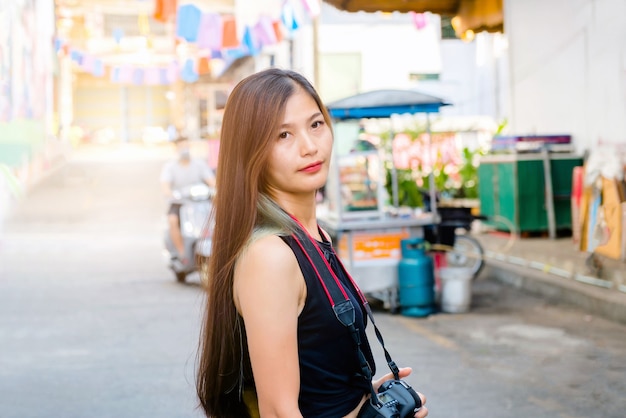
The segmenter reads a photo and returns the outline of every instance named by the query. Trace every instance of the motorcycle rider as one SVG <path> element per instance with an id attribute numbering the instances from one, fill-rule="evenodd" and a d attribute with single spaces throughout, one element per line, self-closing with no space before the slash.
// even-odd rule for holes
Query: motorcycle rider
<path id="1" fill-rule="evenodd" d="M 215 187 L 215 176 L 212 170 L 204 160 L 192 157 L 188 138 L 184 136 L 178 136 L 174 142 L 176 146 L 177 154 L 177 158 L 167 163 L 163 168 L 160 178 L 164 195 L 167 199 L 172 199 L 174 192 L 200 183 L 204 183 L 210 187 Z M 191 261 L 185 258 L 184 243 L 180 226 L 180 212 L 181 204 L 176 202 L 171 202 L 168 211 L 168 223 L 170 236 L 178 254 L 177 258 L 183 265 L 187 265 Z"/>

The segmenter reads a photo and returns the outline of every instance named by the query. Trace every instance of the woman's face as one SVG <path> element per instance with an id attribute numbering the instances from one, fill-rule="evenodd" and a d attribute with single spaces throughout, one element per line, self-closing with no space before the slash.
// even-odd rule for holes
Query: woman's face
<path id="1" fill-rule="evenodd" d="M 292 96 L 288 99 L 284 116 L 280 126 L 276 132 L 272 150 L 269 158 L 267 175 L 269 194 L 276 198 L 287 195 L 304 195 L 309 196 L 325 184 L 329 168 L 333 140 L 331 128 L 326 122 L 316 102 L 306 91 L 298 87 Z"/>

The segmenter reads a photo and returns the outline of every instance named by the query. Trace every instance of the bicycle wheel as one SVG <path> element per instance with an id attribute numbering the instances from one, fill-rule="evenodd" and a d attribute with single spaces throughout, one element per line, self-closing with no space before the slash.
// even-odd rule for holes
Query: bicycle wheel
<path id="1" fill-rule="evenodd" d="M 475 239 L 467 235 L 456 235 L 455 240 L 454 249 L 446 253 L 446 261 L 449 266 L 469 268 L 472 272 L 474 278 L 478 275 L 484 264 L 483 256 L 484 252 L 480 243 Z"/>

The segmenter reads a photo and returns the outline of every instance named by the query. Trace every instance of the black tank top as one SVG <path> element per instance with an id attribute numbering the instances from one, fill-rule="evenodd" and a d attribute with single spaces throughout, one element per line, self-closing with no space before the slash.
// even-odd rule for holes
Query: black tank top
<path id="1" fill-rule="evenodd" d="M 300 372 L 299 406 L 304 418 L 335 418 L 344 416 L 357 407 L 364 394 L 370 393 L 369 383 L 362 374 L 357 355 L 355 344 L 346 327 L 338 320 L 315 272 L 301 249 L 292 236 L 280 237 L 290 246 L 296 257 L 304 277 L 307 289 L 307 294 L 304 307 L 298 319 L 298 348 Z M 329 242 L 318 242 L 331 266 L 340 280 L 355 308 L 355 324 L 360 334 L 362 350 L 372 370 L 372 377 L 375 373 L 375 364 L 365 330 L 367 317 L 358 295 L 352 284 L 341 268 Z"/>

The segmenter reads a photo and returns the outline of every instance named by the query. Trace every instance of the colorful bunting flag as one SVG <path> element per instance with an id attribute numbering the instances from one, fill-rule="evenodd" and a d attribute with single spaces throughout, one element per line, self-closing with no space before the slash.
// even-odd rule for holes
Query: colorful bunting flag
<path id="1" fill-rule="evenodd" d="M 222 48 L 222 38 L 223 34 L 222 19 L 218 13 L 203 13 L 199 25 L 197 45 L 199 49 L 218 50 Z"/>
<path id="2" fill-rule="evenodd" d="M 152 68 L 146 68 L 144 72 L 144 79 L 143 77 L 144 84 L 151 85 L 157 85 L 161 84 L 160 71 L 160 69 L 155 67 L 150 67 Z"/>
<path id="3" fill-rule="evenodd" d="M 82 65 L 84 54 L 80 51 L 75 49 L 71 49 L 70 52 L 70 56 L 72 61 L 76 62 L 78 65 Z"/>
<path id="4" fill-rule="evenodd" d="M 121 42 L 121 38 L 122 39 L 124 35 L 124 31 L 120 28 L 115 28 L 113 31 L 113 37 L 117 45 L 118 43 L 118 46 Z"/>
<path id="5" fill-rule="evenodd" d="M 239 45 L 235 48 L 228 48 L 222 50 L 222 56 L 225 62 L 231 63 L 237 59 L 242 57 L 248 55 L 248 50 L 246 46 L 242 45 Z"/>
<path id="6" fill-rule="evenodd" d="M 176 10 L 177 0 L 156 0 L 155 19 L 165 21 L 176 14 L 176 42 L 186 46 L 185 42 L 196 43 L 195 47 L 186 52 L 180 52 L 179 58 L 185 63 L 181 66 L 175 60 L 166 67 L 139 67 L 131 65 L 114 66 L 110 68 L 109 73 L 111 82 L 141 85 L 171 84 L 180 78 L 185 82 L 192 83 L 198 80 L 200 75 L 221 72 L 218 66 L 212 65 L 212 60 L 221 60 L 225 70 L 236 60 L 244 56 L 259 54 L 265 46 L 275 45 L 300 27 L 306 16 L 313 17 L 320 14 L 320 0 L 284 0 L 279 19 L 272 19 L 266 15 L 260 16 L 254 25 L 246 25 L 241 39 L 238 38 L 237 23 L 234 16 L 210 12 L 203 12 L 193 4 L 183 4 Z M 80 50 L 73 48 L 58 37 L 53 43 L 57 54 L 65 54 L 85 71 L 100 78 L 107 73 L 107 67 L 102 60 Z M 146 36 L 150 34 L 148 15 L 139 15 L 138 20 L 139 32 Z M 423 14 L 412 13 L 413 22 L 419 30 L 428 24 L 428 18 Z M 118 47 L 124 36 L 124 31 L 120 28 L 114 28 L 112 34 Z M 190 52 L 197 49 L 200 54 Z"/>
<path id="7" fill-rule="evenodd" d="M 132 70 L 132 83 L 136 85 L 142 85 L 144 82 L 144 70 L 140 68 L 136 68 Z"/>
<path id="8" fill-rule="evenodd" d="M 85 71 L 90 73 L 93 71 L 94 67 L 95 59 L 92 55 L 86 54 L 84 54 L 83 57 L 82 61 L 80 64 L 81 68 Z"/>
<path id="9" fill-rule="evenodd" d="M 178 80 L 179 68 L 178 62 L 176 61 L 172 61 L 169 65 L 166 71 L 167 80 L 169 84 L 173 83 Z"/>
<path id="10" fill-rule="evenodd" d="M 199 8 L 192 4 L 186 4 L 178 8 L 176 28 L 177 28 L 176 33 L 178 37 L 184 39 L 189 42 L 196 42 L 198 35 L 198 31 L 202 14 Z"/>
<path id="11" fill-rule="evenodd" d="M 320 14 L 321 10 L 320 0 L 302 0 L 306 9 L 312 17 L 316 17 Z"/>
<path id="12" fill-rule="evenodd" d="M 111 82 L 115 83 L 119 83 L 120 81 L 120 67 L 116 67 L 118 66 L 112 68 L 111 74 L 110 78 Z"/>
<path id="13" fill-rule="evenodd" d="M 239 46 L 239 42 L 237 38 L 237 30 L 235 18 L 232 16 L 224 16 L 222 20 L 223 33 L 222 40 L 221 48 L 234 48 Z"/>
<path id="14" fill-rule="evenodd" d="M 95 59 L 93 67 L 92 74 L 97 77 L 103 77 L 105 74 L 105 69 L 103 61 L 100 59 Z"/>
<path id="15" fill-rule="evenodd" d="M 159 84 L 165 85 L 170 84 L 170 82 L 168 78 L 168 72 L 167 68 L 160 68 L 158 69 L 159 77 Z"/>
<path id="16" fill-rule="evenodd" d="M 287 0 L 287 2 L 291 4 L 292 9 L 294 18 L 298 26 L 292 30 L 295 30 L 301 26 L 307 19 L 307 17 L 311 17 L 308 12 L 304 0 Z"/>
<path id="17" fill-rule="evenodd" d="M 295 31 L 300 26 L 296 18 L 294 9 L 290 1 L 286 1 L 283 6 L 281 16 L 281 20 L 284 26 L 287 30 L 289 32 Z"/>
<path id="18" fill-rule="evenodd" d="M 268 45 L 273 45 L 277 43 L 277 39 L 272 20 L 266 16 L 262 16 L 256 24 L 253 29 L 254 34 L 259 40 L 262 47 Z"/>
<path id="19" fill-rule="evenodd" d="M 171 17 L 176 16 L 177 0 L 155 0 L 155 5 L 153 17 L 156 20 L 162 23 L 167 23 Z"/>
<path id="20" fill-rule="evenodd" d="M 427 17 L 425 13 L 420 13 L 410 12 L 413 22 L 417 29 L 420 30 L 424 28 L 428 23 L 428 21 Z"/>
<path id="21" fill-rule="evenodd" d="M 194 61 L 191 59 L 187 59 L 184 64 L 181 74 L 181 79 L 188 83 L 192 83 L 198 80 L 199 76 L 195 68 Z"/>
<path id="22" fill-rule="evenodd" d="M 260 52 L 261 48 L 260 42 L 258 38 L 254 35 L 250 27 L 246 26 L 244 30 L 244 34 L 242 39 L 242 43 L 247 49 L 249 55 L 256 56 Z"/>
<path id="23" fill-rule="evenodd" d="M 201 75 L 206 74 L 210 74 L 211 70 L 210 61 L 208 57 L 200 57 L 198 61 L 198 74 Z"/>
<path id="24" fill-rule="evenodd" d="M 274 20 L 272 24 L 276 38 L 277 42 L 281 42 L 284 38 L 284 27 L 281 20 Z"/>
<path id="25" fill-rule="evenodd" d="M 119 78 L 119 82 L 128 84 L 132 83 L 133 79 L 133 73 L 134 75 L 133 68 L 129 65 L 125 65 L 120 68 Z"/>

